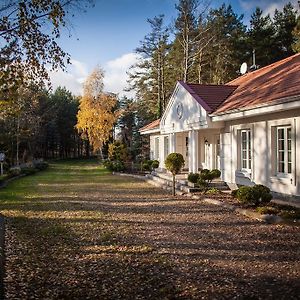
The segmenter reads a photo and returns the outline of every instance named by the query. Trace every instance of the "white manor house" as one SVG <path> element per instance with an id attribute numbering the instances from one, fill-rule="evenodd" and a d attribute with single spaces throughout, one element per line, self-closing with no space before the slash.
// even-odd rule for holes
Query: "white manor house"
<path id="1" fill-rule="evenodd" d="M 164 161 L 168 154 L 174 152 L 181 153 L 185 159 L 185 168 L 190 172 L 197 172 L 203 168 L 211 169 L 216 168 L 221 170 L 221 177 L 232 189 L 239 185 L 245 185 L 262 184 L 267 186 L 274 192 L 284 194 L 300 196 L 300 53 L 252 72 L 247 73 L 224 85 L 213 85 L 193 84 L 178 82 L 162 118 L 151 123 L 140 129 L 141 134 L 150 135 L 150 158 L 160 160 L 160 170 L 164 170 Z"/>

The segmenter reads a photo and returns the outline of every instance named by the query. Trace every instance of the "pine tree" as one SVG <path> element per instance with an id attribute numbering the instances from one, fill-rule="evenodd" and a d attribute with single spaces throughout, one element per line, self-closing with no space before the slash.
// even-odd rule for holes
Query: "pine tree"
<path id="1" fill-rule="evenodd" d="M 180 0 L 177 6 L 175 6 L 178 12 L 178 15 L 174 25 L 175 40 L 172 44 L 168 58 L 171 72 L 170 75 L 174 86 L 177 80 L 181 80 L 185 82 L 192 82 L 197 81 L 197 74 L 195 70 L 196 66 L 197 57 L 201 56 L 201 53 L 207 44 L 204 34 L 206 30 L 201 25 L 206 9 L 198 0 Z"/>
<path id="2" fill-rule="evenodd" d="M 277 60 L 282 59 L 289 56 L 293 55 L 294 53 L 292 46 L 295 42 L 295 38 L 293 35 L 293 31 L 297 24 L 297 12 L 290 2 L 283 7 L 283 11 L 276 10 L 274 16 L 274 23 L 276 30 L 276 41 L 278 49 Z"/>
<path id="3" fill-rule="evenodd" d="M 275 36 L 276 29 L 269 15 L 263 17 L 263 12 L 260 8 L 256 8 L 255 12 L 251 15 L 250 24 L 250 29 L 248 32 L 248 42 L 249 60 L 253 49 L 255 50 L 256 64 L 260 66 L 265 66 L 272 63 L 277 60 L 276 53 L 278 53 L 277 48 Z"/>
<path id="4" fill-rule="evenodd" d="M 210 83 L 219 84 L 225 83 L 238 76 L 237 72 L 241 63 L 244 59 L 245 55 L 244 44 L 246 28 L 244 24 L 242 23 L 243 15 L 239 16 L 235 14 L 231 6 L 223 4 L 220 8 L 211 10 L 210 11 L 207 18 L 207 25 L 210 29 L 210 34 L 213 38 L 208 50 L 208 59 L 210 63 L 207 67 L 206 82 Z"/>
<path id="5" fill-rule="evenodd" d="M 296 25 L 292 33 L 294 40 L 294 44 L 293 42 L 292 48 L 294 52 L 300 52 L 300 16 L 299 14 L 296 23 Z M 300 1 L 298 1 L 298 4 L 300 10 Z"/>
<path id="6" fill-rule="evenodd" d="M 136 50 L 137 53 L 141 55 L 140 62 L 135 66 L 135 70 L 130 74 L 131 89 L 135 90 L 140 103 L 142 105 L 146 120 L 152 120 L 161 116 L 166 107 L 167 103 L 166 80 L 166 57 L 168 50 L 168 30 L 164 27 L 163 22 L 164 15 L 161 15 L 147 20 L 151 27 L 151 32 L 147 35 L 145 37 L 140 46 Z"/>

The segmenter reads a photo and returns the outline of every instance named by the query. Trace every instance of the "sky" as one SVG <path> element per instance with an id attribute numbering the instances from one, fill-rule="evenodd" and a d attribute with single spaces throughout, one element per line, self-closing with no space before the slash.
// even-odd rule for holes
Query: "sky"
<path id="1" fill-rule="evenodd" d="M 137 62 L 138 57 L 134 50 L 139 46 L 140 42 L 150 31 L 150 26 L 146 20 L 164 13 L 165 19 L 165 24 L 168 25 L 172 23 L 176 17 L 175 0 L 94 0 L 95 6 L 87 9 L 86 12 L 80 11 L 75 12 L 75 17 L 70 18 L 69 28 L 64 31 L 59 41 L 59 45 L 71 56 L 71 65 L 69 65 L 66 73 L 60 70 L 55 72 L 50 72 L 50 76 L 54 90 L 58 86 L 64 86 L 76 95 L 82 95 L 82 85 L 87 76 L 98 65 L 105 71 L 104 84 L 105 91 L 116 93 L 122 95 L 132 96 L 134 94 L 124 92 L 127 86 L 127 72 L 131 65 Z M 244 14 L 245 25 L 249 22 L 250 16 L 254 9 L 258 6 L 266 13 L 273 14 L 276 8 L 280 9 L 289 1 L 279 0 L 211 0 L 211 7 L 215 8 L 220 7 L 222 3 L 231 4 L 234 10 L 237 14 Z M 297 0 L 290 0 L 296 6 Z"/>

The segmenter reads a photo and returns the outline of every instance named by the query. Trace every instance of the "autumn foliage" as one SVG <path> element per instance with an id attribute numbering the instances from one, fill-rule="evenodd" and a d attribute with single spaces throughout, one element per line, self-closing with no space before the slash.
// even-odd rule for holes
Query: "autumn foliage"
<path id="1" fill-rule="evenodd" d="M 88 139 L 93 148 L 94 151 L 100 150 L 103 144 L 108 141 L 111 136 L 113 127 L 117 120 L 118 114 L 116 110 L 117 100 L 115 94 L 108 94 L 103 92 L 103 71 L 98 66 L 88 77 L 84 85 L 84 94 L 80 101 L 79 111 L 77 115 L 77 123 L 76 127 L 79 131 L 82 137 Z"/>

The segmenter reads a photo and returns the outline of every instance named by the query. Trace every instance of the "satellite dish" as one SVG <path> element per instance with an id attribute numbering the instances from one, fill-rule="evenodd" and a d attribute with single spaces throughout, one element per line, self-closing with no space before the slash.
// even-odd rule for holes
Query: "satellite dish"
<path id="1" fill-rule="evenodd" d="M 245 62 L 241 65 L 240 70 L 240 72 L 242 75 L 246 73 L 247 71 L 247 63 Z"/>

